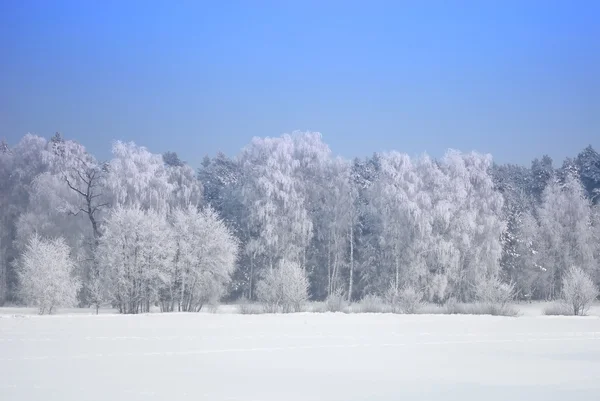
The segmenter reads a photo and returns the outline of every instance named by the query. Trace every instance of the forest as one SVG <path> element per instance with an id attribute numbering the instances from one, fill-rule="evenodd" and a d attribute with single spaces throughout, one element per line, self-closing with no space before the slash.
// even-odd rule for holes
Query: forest
<path id="1" fill-rule="evenodd" d="M 548 155 L 532 161 L 530 166 L 494 163 L 491 155 L 448 150 L 439 160 L 424 154 L 416 157 L 393 151 L 350 160 L 334 156 L 318 132 L 296 132 L 278 137 L 255 138 L 233 158 L 221 153 L 205 157 L 198 170 L 183 162 L 174 151 L 155 155 L 137 144 L 114 141 L 111 160 L 98 160 L 76 141 L 57 134 L 49 139 L 28 134 L 13 146 L 0 143 L 0 303 L 36 305 L 45 314 L 60 306 L 102 307 L 109 304 L 123 313 L 145 313 L 155 305 L 163 311 L 195 311 L 221 301 L 256 300 L 297 309 L 304 299 L 323 300 L 336 296 L 351 301 L 410 292 L 427 302 L 443 304 L 450 300 L 469 302 L 506 285 L 518 300 L 554 300 L 566 289 L 565 276 L 578 272 L 596 285 L 600 284 L 600 155 L 590 146 L 556 166 Z"/>

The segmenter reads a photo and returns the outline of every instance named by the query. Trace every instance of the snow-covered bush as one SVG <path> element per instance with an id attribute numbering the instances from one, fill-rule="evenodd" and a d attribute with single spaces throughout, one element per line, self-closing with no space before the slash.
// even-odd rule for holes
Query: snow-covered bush
<path id="1" fill-rule="evenodd" d="M 407 286 L 399 290 L 398 290 L 391 284 L 385 294 L 385 302 L 392 307 L 392 312 L 397 313 L 404 313 L 413 314 L 418 312 L 423 300 L 423 293 L 411 286 Z"/>
<path id="2" fill-rule="evenodd" d="M 257 285 L 257 297 L 259 301 L 263 303 L 267 312 L 274 313 L 281 311 L 285 313 L 296 312 L 301 311 L 308 299 L 308 294 L 309 282 L 304 272 L 296 263 L 288 261 L 282 261 L 278 267 L 267 272 L 264 277 Z"/>
<path id="3" fill-rule="evenodd" d="M 448 279 L 446 275 L 440 274 L 436 274 L 431 276 L 427 288 L 427 296 L 429 301 L 432 302 L 442 303 L 445 299 L 448 285 Z"/>
<path id="4" fill-rule="evenodd" d="M 73 275 L 75 266 L 70 256 L 70 249 L 62 238 L 46 240 L 34 234 L 30 239 L 21 258 L 18 272 L 21 288 L 21 295 L 26 303 L 38 307 L 40 314 L 51 313 L 57 307 L 66 307 L 75 305 L 78 291 L 80 287 L 80 281 Z"/>
<path id="5" fill-rule="evenodd" d="M 261 314 L 265 313 L 265 309 L 262 305 L 250 303 L 239 304 L 238 309 L 241 314 Z"/>
<path id="6" fill-rule="evenodd" d="M 482 301 L 471 303 L 462 303 L 457 301 L 456 298 L 449 298 L 444 305 L 444 312 L 447 314 L 457 314 L 480 315 L 505 316 L 518 316 L 519 311 L 510 304 L 509 303 L 501 304 L 503 303 Z"/>
<path id="7" fill-rule="evenodd" d="M 591 278 L 579 267 L 571 267 L 563 280 L 562 296 L 565 303 L 571 307 L 573 315 L 584 315 L 587 311 L 592 302 L 596 299 L 599 293 L 597 288 Z"/>
<path id="8" fill-rule="evenodd" d="M 353 305 L 351 311 L 355 313 L 381 313 L 390 312 L 391 310 L 390 306 L 386 304 L 384 300 L 378 296 L 371 294 L 367 294 L 369 295 L 364 296 L 362 300 L 357 304 Z"/>
<path id="9" fill-rule="evenodd" d="M 241 314 L 260 314 L 265 313 L 265 310 L 263 306 L 259 304 L 253 303 L 246 298 L 244 297 L 243 297 L 238 300 L 238 312 Z"/>
<path id="10" fill-rule="evenodd" d="M 399 290 L 395 287 L 394 283 L 391 283 L 385 293 L 383 298 L 386 304 L 390 305 L 393 313 L 400 313 L 399 298 Z"/>
<path id="11" fill-rule="evenodd" d="M 393 313 L 399 313 L 414 314 L 418 312 L 422 304 L 423 297 L 423 293 L 411 286 L 407 286 L 399 290 L 396 289 L 394 285 L 390 285 L 384 296 L 386 303 L 390 305 Z"/>
<path id="12" fill-rule="evenodd" d="M 399 291 L 398 304 L 402 313 L 411 314 L 417 313 L 421 305 L 422 305 L 423 293 L 411 286 L 407 286 Z"/>
<path id="13" fill-rule="evenodd" d="M 497 277 L 493 277 L 480 282 L 475 291 L 478 302 L 464 305 L 463 306 L 464 311 L 469 314 L 485 314 L 505 316 L 515 316 L 519 312 L 510 305 L 516 295 L 513 283 L 506 283 L 502 281 Z"/>
<path id="14" fill-rule="evenodd" d="M 571 306 L 562 301 L 558 302 L 554 302 L 549 304 L 545 306 L 542 312 L 544 315 L 551 316 L 559 316 L 572 315 L 573 313 Z"/>
<path id="15" fill-rule="evenodd" d="M 326 311 L 331 312 L 339 312 L 344 311 L 347 305 L 346 297 L 341 289 L 338 289 L 329 295 L 325 301 L 325 307 Z"/>
<path id="16" fill-rule="evenodd" d="M 515 296 L 514 284 L 502 282 L 499 278 L 495 277 L 481 282 L 476 289 L 476 295 L 479 302 L 492 305 L 497 305 L 501 308 L 505 307 L 514 300 Z"/>

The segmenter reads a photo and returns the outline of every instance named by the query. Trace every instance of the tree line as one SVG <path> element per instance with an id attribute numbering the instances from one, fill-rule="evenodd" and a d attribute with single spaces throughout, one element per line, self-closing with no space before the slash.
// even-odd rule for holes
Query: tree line
<path id="1" fill-rule="evenodd" d="M 478 299 L 483 289 L 509 284 L 519 299 L 555 299 L 561 294 L 565 275 L 575 267 L 598 285 L 600 276 L 600 155 L 590 146 L 557 168 L 547 155 L 526 166 L 494 164 L 490 155 L 449 150 L 442 158 L 416 157 L 393 151 L 350 160 L 334 156 L 319 134 L 299 132 L 274 138 L 255 138 L 233 159 L 221 153 L 204 159 L 197 172 L 171 151 L 159 156 L 133 143 L 114 142 L 110 161 L 99 161 L 80 144 L 57 134 L 49 139 L 27 134 L 13 147 L 0 143 L 0 302 L 27 303 L 48 309 L 64 304 L 99 307 L 109 303 L 124 313 L 142 313 L 155 305 L 166 311 L 194 311 L 223 299 L 277 299 L 294 294 L 292 306 L 302 301 L 302 293 L 317 301 L 336 295 L 350 301 L 374 295 L 381 296 L 407 291 L 418 292 L 426 301 L 443 304 L 450 299 L 466 302 Z M 57 291 L 48 291 L 48 283 L 56 284 Z"/>

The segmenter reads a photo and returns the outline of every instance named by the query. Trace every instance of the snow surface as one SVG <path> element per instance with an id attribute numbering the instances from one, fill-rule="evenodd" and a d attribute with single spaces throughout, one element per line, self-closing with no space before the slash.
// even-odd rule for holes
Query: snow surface
<path id="1" fill-rule="evenodd" d="M 128 316 L 106 314 L 97 316 L 74 314 L 52 316 L 4 315 L 0 319 L 0 400 L 230 400 L 234 401 L 391 400 L 596 400 L 600 393 L 600 317 L 561 317 L 523 316 L 516 318 L 477 316 L 306 313 L 282 315 L 190 314 L 152 314 Z"/>

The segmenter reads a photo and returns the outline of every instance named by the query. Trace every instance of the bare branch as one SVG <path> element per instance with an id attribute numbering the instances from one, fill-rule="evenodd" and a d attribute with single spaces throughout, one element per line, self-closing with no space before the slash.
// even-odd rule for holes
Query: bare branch
<path id="1" fill-rule="evenodd" d="M 87 197 L 88 195 L 84 193 L 80 190 L 72 185 L 69 181 L 69 179 L 65 177 L 66 182 L 70 189 L 71 189 L 79 194 L 84 197 Z"/>

